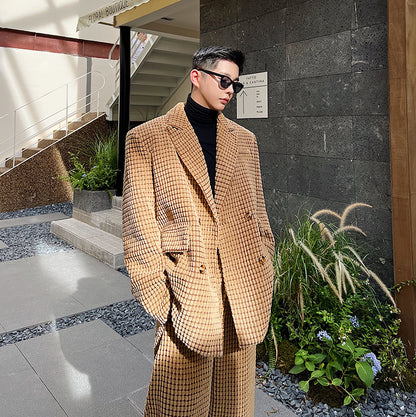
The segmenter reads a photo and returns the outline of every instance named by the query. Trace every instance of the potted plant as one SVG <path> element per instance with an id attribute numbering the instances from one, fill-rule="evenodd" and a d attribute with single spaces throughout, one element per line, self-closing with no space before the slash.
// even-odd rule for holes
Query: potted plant
<path id="1" fill-rule="evenodd" d="M 71 183 L 74 191 L 74 208 L 88 212 L 98 211 L 107 209 L 111 207 L 111 201 L 116 183 L 117 171 L 117 135 L 116 131 L 111 131 L 107 136 L 98 136 L 91 146 L 81 151 L 89 156 L 88 163 L 83 163 L 80 158 L 79 153 L 75 154 L 70 152 L 70 159 L 74 167 L 65 175 L 60 178 Z"/>

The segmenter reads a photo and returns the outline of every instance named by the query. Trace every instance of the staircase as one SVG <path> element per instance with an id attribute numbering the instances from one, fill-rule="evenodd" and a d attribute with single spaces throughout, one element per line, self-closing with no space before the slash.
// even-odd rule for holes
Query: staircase
<path id="1" fill-rule="evenodd" d="M 199 45 L 199 40 L 182 40 L 147 34 L 145 40 L 133 34 L 132 44 L 131 88 L 130 95 L 130 121 L 143 122 L 158 116 L 168 101 L 188 78 L 192 63 L 192 57 Z M 107 104 L 107 120 L 118 120 L 118 87 L 116 92 Z M 136 54 L 137 47 L 134 42 L 139 39 L 140 52 Z M 117 78 L 115 86 L 118 86 Z"/>
<path id="2" fill-rule="evenodd" d="M 94 257 L 112 268 L 117 269 L 124 266 L 124 262 L 122 238 L 122 215 L 121 211 L 122 197 L 113 197 L 111 209 L 89 213 L 74 207 L 73 213 L 73 217 L 68 219 L 55 221 L 51 223 L 51 232 L 60 238 L 75 247 Z"/>
<path id="3" fill-rule="evenodd" d="M 3 161 L 3 166 L 0 166 L 0 176 L 21 163 L 36 155 L 65 137 L 103 114 L 102 112 L 98 114 L 94 112 L 95 113 L 86 113 L 69 123 L 67 129 L 60 129 L 53 131 L 50 137 L 40 139 L 29 147 L 21 149 L 21 151 L 17 153 L 18 156 L 7 158 Z"/>

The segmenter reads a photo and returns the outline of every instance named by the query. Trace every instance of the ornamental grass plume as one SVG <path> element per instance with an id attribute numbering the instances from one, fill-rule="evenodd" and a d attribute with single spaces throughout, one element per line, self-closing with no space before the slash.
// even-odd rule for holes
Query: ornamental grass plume
<path id="1" fill-rule="evenodd" d="M 274 350 L 277 356 L 277 345 L 282 339 L 281 329 L 287 327 L 277 310 L 285 311 L 291 318 L 294 314 L 297 318 L 290 326 L 302 328 L 305 321 L 306 310 L 311 306 L 321 302 L 320 298 L 323 291 L 332 308 L 338 308 L 350 294 L 356 294 L 358 288 L 362 286 L 364 281 L 363 276 L 372 279 L 382 290 L 395 307 L 395 302 L 387 287 L 376 274 L 365 265 L 363 258 L 354 247 L 355 241 L 350 234 L 355 233 L 366 236 L 362 229 L 354 225 L 347 224 L 347 219 L 353 209 L 360 207 L 372 207 L 367 204 L 361 203 L 350 204 L 341 215 L 331 210 L 324 209 L 298 220 L 296 225 L 288 227 L 276 246 L 274 291 L 271 322 L 272 334 L 269 332 L 270 343 L 276 346 Z M 326 222 L 320 218 L 325 215 L 334 218 L 336 225 Z M 336 297 L 333 301 L 328 291 Z"/>

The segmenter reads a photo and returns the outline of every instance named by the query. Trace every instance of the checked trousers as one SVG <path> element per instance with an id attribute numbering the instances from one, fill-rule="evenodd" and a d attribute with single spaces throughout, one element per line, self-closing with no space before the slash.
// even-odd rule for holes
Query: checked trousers
<path id="1" fill-rule="evenodd" d="M 204 357 L 188 349 L 175 335 L 171 322 L 168 320 L 156 351 L 152 375 L 148 391 L 144 415 L 146 417 L 254 417 L 254 399 L 256 350 L 255 345 L 239 349 L 228 301 L 225 297 L 224 322 L 224 355 L 220 357 Z"/>

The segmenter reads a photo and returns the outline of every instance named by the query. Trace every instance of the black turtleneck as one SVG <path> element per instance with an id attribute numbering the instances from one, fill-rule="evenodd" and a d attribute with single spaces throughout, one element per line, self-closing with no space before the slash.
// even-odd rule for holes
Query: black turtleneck
<path id="1" fill-rule="evenodd" d="M 216 147 L 217 125 L 217 121 L 218 111 L 207 108 L 200 105 L 193 100 L 189 94 L 184 110 L 197 136 L 203 152 L 207 166 L 211 186 L 213 195 L 215 195 L 215 184 L 216 162 Z"/>

